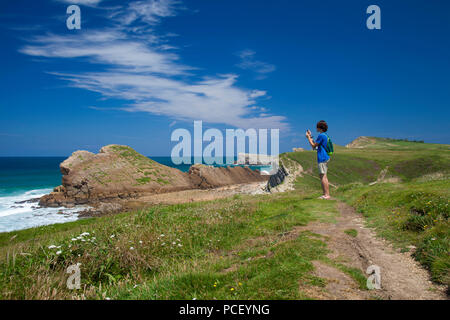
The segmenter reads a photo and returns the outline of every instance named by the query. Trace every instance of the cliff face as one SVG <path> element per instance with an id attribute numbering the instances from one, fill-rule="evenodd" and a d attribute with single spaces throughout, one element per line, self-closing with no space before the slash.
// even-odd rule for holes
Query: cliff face
<path id="1" fill-rule="evenodd" d="M 266 187 L 266 191 L 269 191 L 269 193 L 271 189 L 283 183 L 285 179 L 288 175 L 288 173 L 284 167 L 284 166 L 281 165 L 278 169 L 276 173 L 270 176 L 269 180 Z"/>
<path id="2" fill-rule="evenodd" d="M 222 186 L 252 182 L 267 181 L 268 179 L 268 175 L 261 175 L 258 170 L 252 170 L 247 167 L 214 167 L 196 164 L 191 167 L 188 173 L 191 180 L 195 188 L 204 189 L 222 187 Z"/>
<path id="3" fill-rule="evenodd" d="M 177 169 L 162 165 L 138 153 L 128 146 L 110 145 L 102 148 L 98 154 L 85 151 L 76 151 L 60 165 L 62 176 L 62 185 L 54 189 L 52 193 L 41 198 L 40 205 L 53 207 L 64 206 L 70 206 L 78 204 L 91 204 L 110 200 L 132 198 L 144 194 L 164 193 L 189 189 L 208 188 L 214 188 L 220 186 L 259 181 L 263 181 L 268 177 L 261 176 L 258 172 L 245 168 L 238 167 L 232 168 L 216 168 L 200 165 L 193 165 L 188 173 L 184 173 Z"/>

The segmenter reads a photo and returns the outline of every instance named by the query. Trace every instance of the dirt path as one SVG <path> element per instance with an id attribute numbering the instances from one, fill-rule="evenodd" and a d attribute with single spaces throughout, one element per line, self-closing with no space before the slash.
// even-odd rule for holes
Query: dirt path
<path id="1" fill-rule="evenodd" d="M 365 227 L 363 218 L 355 212 L 353 208 L 343 203 L 338 203 L 340 214 L 335 224 L 318 222 L 311 223 L 307 226 L 297 228 L 294 232 L 299 232 L 307 230 L 325 236 L 330 250 L 329 258 L 336 260 L 347 266 L 360 269 L 364 274 L 369 266 L 375 265 L 380 267 L 381 281 L 381 290 L 361 290 L 356 282 L 350 277 L 340 270 L 318 261 L 314 262 L 316 275 L 327 280 L 326 288 L 314 287 L 306 287 L 300 284 L 300 289 L 312 298 L 321 299 L 372 299 L 376 297 L 384 299 L 420 300 L 425 299 L 447 299 L 443 288 L 432 283 L 429 274 L 411 257 L 411 253 L 401 253 L 393 248 L 388 242 L 376 237 L 374 231 Z M 356 237 L 348 235 L 343 231 L 355 228 L 357 232 Z"/>
<path id="2" fill-rule="evenodd" d="M 116 199 L 115 201 L 100 203 L 98 205 L 88 209 L 79 213 L 79 217 L 96 217 L 116 213 L 143 209 L 160 204 L 165 204 L 169 205 L 174 204 L 178 204 L 194 202 L 209 201 L 226 198 L 238 194 L 247 194 L 251 195 L 266 194 L 265 187 L 267 183 L 265 180 L 264 182 L 257 182 L 238 184 L 210 189 L 195 189 L 156 194 L 140 195 L 142 196 L 132 199 Z"/>
<path id="3" fill-rule="evenodd" d="M 180 191 L 160 194 L 145 195 L 135 200 L 127 201 L 128 206 L 134 203 L 141 206 L 159 204 L 176 204 L 192 202 L 216 200 L 229 197 L 236 194 L 262 194 L 267 193 L 263 190 L 268 182 L 253 182 L 255 183 L 240 184 L 211 189 L 197 189 Z"/>

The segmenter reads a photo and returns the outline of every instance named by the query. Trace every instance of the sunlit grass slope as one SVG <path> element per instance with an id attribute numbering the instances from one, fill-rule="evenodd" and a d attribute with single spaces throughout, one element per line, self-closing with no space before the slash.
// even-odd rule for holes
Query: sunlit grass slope
<path id="1" fill-rule="evenodd" d="M 296 191 L 279 194 L 252 196 L 237 196 L 228 199 L 180 205 L 161 205 L 133 212 L 14 232 L 0 234 L 0 299 L 285 299 L 309 299 L 308 295 L 300 289 L 299 283 L 324 286 L 327 281 L 314 275 L 312 261 L 316 260 L 339 267 L 364 287 L 365 279 L 361 271 L 347 268 L 327 258 L 328 249 L 325 238 L 296 228 L 317 220 L 333 224 L 338 214 L 335 201 L 323 201 L 316 199 L 320 194 L 320 183 L 317 177 L 315 152 L 284 153 L 283 158 L 300 163 L 306 172 L 296 180 Z M 334 187 L 332 195 L 352 205 L 365 216 L 368 224 L 376 229 L 379 235 L 388 239 L 405 251 L 412 245 L 418 248 L 413 255 L 431 272 L 434 281 L 449 284 L 449 153 L 448 146 L 390 141 L 396 146 L 382 144 L 358 149 L 338 147 L 330 165 L 329 178 Z M 66 289 L 67 267 L 80 262 L 82 287 L 79 291 Z M 355 230 L 346 230 L 347 235 L 354 236 Z M 384 181 L 378 178 L 385 169 Z"/>
<path id="2" fill-rule="evenodd" d="M 338 147 L 329 165 L 329 180 L 338 188 L 332 188 L 334 195 L 350 204 L 366 217 L 369 225 L 376 228 L 379 235 L 388 239 L 404 250 L 410 250 L 411 246 L 417 247 L 414 253 L 415 258 L 431 271 L 432 277 L 437 282 L 450 285 L 450 226 L 449 222 L 450 206 L 450 145 L 430 144 L 379 138 L 370 138 L 369 142 L 363 138 L 357 148 Z M 282 156 L 296 161 L 302 165 L 307 173 L 297 181 L 298 188 L 310 188 L 314 186 L 316 190 L 320 190 L 320 182 L 315 176 L 317 172 L 314 151 L 289 153 Z M 374 184 L 368 184 L 376 181 L 385 169 L 384 179 Z"/>

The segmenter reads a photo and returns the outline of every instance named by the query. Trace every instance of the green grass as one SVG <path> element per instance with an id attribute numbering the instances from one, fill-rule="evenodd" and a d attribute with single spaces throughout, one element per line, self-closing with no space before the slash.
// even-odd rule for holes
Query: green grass
<path id="1" fill-rule="evenodd" d="M 366 278 L 363 272 L 329 259 L 325 238 L 307 231 L 300 232 L 298 228 L 314 221 L 334 223 L 338 214 L 335 201 L 316 200 L 321 192 L 315 153 L 310 151 L 284 154 L 281 158 L 300 163 L 305 171 L 302 177 L 295 181 L 296 191 L 279 194 L 254 196 L 238 195 L 223 200 L 170 206 L 160 205 L 138 211 L 7 233 L 0 233 L 0 299 L 158 299 L 309 299 L 299 288 L 305 286 L 325 287 L 326 281 L 314 275 L 312 261 L 322 261 L 346 273 L 365 289 Z M 411 244 L 417 248 L 414 255 L 430 272 L 436 282 L 449 284 L 449 184 L 448 180 L 450 160 L 448 146 L 381 139 L 366 149 L 349 149 L 337 146 L 330 165 L 329 179 L 336 187 L 332 189 L 332 195 L 350 204 L 363 214 L 368 225 L 399 248 L 407 251 Z M 74 292 L 65 287 L 67 266 L 81 262 L 82 289 Z M 387 166 L 387 178 L 397 178 L 396 183 L 379 183 L 370 185 Z M 147 161 L 130 153 L 126 147 L 117 147 L 117 152 L 131 161 Z M 355 238 L 358 231 L 351 229 L 344 232 Z M 80 233 L 90 233 L 80 238 Z M 51 245 L 61 247 L 52 250 Z"/>
<path id="2" fill-rule="evenodd" d="M 316 285 L 322 281 L 313 275 L 312 260 L 324 260 L 328 251 L 324 240 L 307 232 L 288 237 L 294 228 L 315 220 L 332 221 L 338 213 L 334 201 L 323 203 L 300 191 L 266 196 L 238 196 L 228 199 L 209 202 L 155 207 L 141 211 L 78 221 L 69 223 L 0 234 L 0 299 L 68 299 L 73 298 L 102 299 L 106 297 L 114 299 L 301 299 L 308 297 L 299 290 L 299 281 Z M 65 288 L 66 268 L 74 263 L 81 263 L 83 289 L 74 292 Z M 84 231 L 90 234 L 79 238 Z M 53 249 L 51 245 L 61 247 Z"/>
<path id="3" fill-rule="evenodd" d="M 338 268 L 338 269 L 352 277 L 358 284 L 360 289 L 363 290 L 368 290 L 367 285 L 367 279 L 361 270 L 338 263 L 329 263 L 332 265 Z"/>
<path id="4" fill-rule="evenodd" d="M 450 146 L 379 138 L 374 138 L 375 142 L 362 149 L 347 148 L 336 146 L 336 152 L 329 165 L 329 181 L 339 188 L 332 188 L 332 194 L 353 206 L 364 215 L 369 226 L 375 228 L 379 236 L 389 240 L 404 251 L 408 251 L 410 246 L 416 246 L 414 257 L 430 271 L 433 280 L 439 283 L 450 285 L 450 236 L 449 214 L 450 198 L 449 194 L 450 158 Z M 306 171 L 302 178 L 296 181 L 297 188 L 310 192 L 320 190 L 320 183 L 316 176 L 315 152 L 307 151 L 286 154 L 281 156 L 299 162 Z M 376 181 L 381 171 L 388 167 L 386 178 L 396 178 L 397 183 L 386 183 L 380 182 L 371 186 L 367 183 Z M 346 233 L 352 236 L 357 236 L 356 230 L 347 230 Z"/>
<path id="5" fill-rule="evenodd" d="M 357 230 L 353 229 L 346 229 L 348 230 L 343 231 L 347 234 L 352 237 L 357 237 L 358 234 Z"/>
<path id="6" fill-rule="evenodd" d="M 370 141 L 370 143 L 363 143 L 364 150 L 370 150 L 372 149 L 383 150 L 406 151 L 404 150 L 421 151 L 440 150 L 445 151 L 449 151 L 450 146 L 445 144 L 438 144 L 426 143 L 414 141 L 408 141 L 404 139 L 395 139 L 375 137 L 367 137 Z"/>
<path id="7" fill-rule="evenodd" d="M 153 179 L 149 177 L 144 177 L 142 178 L 137 178 L 136 181 L 139 185 L 143 185 L 148 183 L 152 181 Z"/>
<path id="8" fill-rule="evenodd" d="M 450 226 L 449 222 L 450 208 L 448 180 L 423 182 L 411 182 L 399 184 L 380 184 L 373 186 L 367 186 L 356 184 L 339 190 L 338 195 L 364 215 L 369 226 L 374 227 L 379 235 L 391 241 L 398 247 L 406 251 L 410 245 L 417 247 L 414 257 L 431 271 L 432 279 L 439 283 L 450 285 L 450 257 L 448 253 L 450 249 Z"/>
<path id="9" fill-rule="evenodd" d="M 351 154 L 341 153 L 336 153 L 332 158 L 332 160 L 329 165 L 328 179 L 333 184 L 347 184 L 355 181 L 370 182 L 376 180 L 379 172 L 382 169 L 380 165 L 377 161 L 356 156 Z M 317 157 L 315 152 L 309 151 L 303 152 L 290 153 L 285 156 L 301 164 L 303 168 L 308 174 L 312 174 L 316 179 L 317 175 Z"/>

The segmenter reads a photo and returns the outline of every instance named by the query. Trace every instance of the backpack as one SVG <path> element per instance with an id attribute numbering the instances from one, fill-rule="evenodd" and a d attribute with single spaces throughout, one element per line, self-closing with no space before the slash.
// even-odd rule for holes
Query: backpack
<path id="1" fill-rule="evenodd" d="M 325 150 L 329 156 L 332 156 L 334 152 L 334 149 L 332 141 L 328 135 L 326 134 L 325 134 L 327 137 L 327 144 Z"/>

